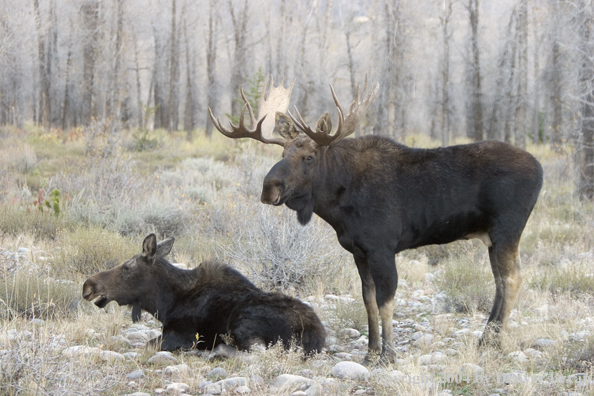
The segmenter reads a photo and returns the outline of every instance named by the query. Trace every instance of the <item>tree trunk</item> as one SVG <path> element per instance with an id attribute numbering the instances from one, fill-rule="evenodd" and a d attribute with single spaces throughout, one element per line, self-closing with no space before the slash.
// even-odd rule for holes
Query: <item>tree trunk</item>
<path id="1" fill-rule="evenodd" d="M 51 100 L 50 96 L 51 82 L 51 60 L 49 55 L 46 51 L 46 34 L 44 34 L 42 20 L 39 5 L 39 0 L 33 0 L 36 17 L 36 23 L 38 32 L 38 55 L 39 73 L 41 92 L 40 109 L 39 113 L 40 117 L 40 123 L 45 129 L 49 129 L 51 126 Z"/>
<path id="2" fill-rule="evenodd" d="M 83 88 L 82 119 L 84 124 L 88 124 L 92 121 L 94 106 L 94 80 L 96 56 L 98 37 L 99 1 L 95 0 L 86 0 L 81 9 L 83 21 L 83 25 L 86 32 L 86 38 L 83 49 Z"/>
<path id="3" fill-rule="evenodd" d="M 480 141 L 484 139 L 483 126 L 483 114 L 481 82 L 480 63 L 479 30 L 479 16 L 480 0 L 469 0 L 467 7 L 469 14 L 469 19 L 471 30 L 471 58 L 469 82 L 470 82 L 470 102 L 468 107 L 467 136 L 476 141 Z"/>
<path id="4" fill-rule="evenodd" d="M 452 7 L 451 0 L 443 0 L 443 14 L 440 18 L 442 26 L 442 40 L 443 45 L 442 66 L 441 74 L 442 76 L 441 109 L 442 146 L 445 146 L 449 145 L 450 137 L 450 120 L 449 116 L 450 110 L 449 81 L 450 71 L 449 73 L 450 53 L 449 55 L 451 34 L 449 31 L 449 23 L 452 12 Z"/>
<path id="5" fill-rule="evenodd" d="M 528 45 L 527 41 L 528 33 L 527 0 L 520 0 L 517 23 L 518 63 L 518 68 L 517 79 L 518 83 L 517 90 L 517 96 L 515 118 L 515 145 L 521 148 L 525 149 L 526 145 L 526 121 L 528 94 L 527 93 L 528 67 Z"/>
<path id="6" fill-rule="evenodd" d="M 176 0 L 172 0 L 172 14 L 171 25 L 170 48 L 170 64 L 169 87 L 169 94 L 168 113 L 169 123 L 167 127 L 169 132 L 177 130 L 179 121 L 179 113 L 178 109 L 179 105 L 178 91 L 179 69 L 179 62 L 178 39 L 177 40 L 178 33 L 176 27 Z"/>
<path id="7" fill-rule="evenodd" d="M 246 54 L 247 24 L 248 18 L 249 4 L 248 0 L 243 0 L 243 9 L 237 13 L 233 5 L 231 0 L 229 0 L 228 4 L 233 26 L 234 34 L 234 43 L 235 45 L 233 61 L 233 66 L 231 72 L 231 82 L 230 86 L 231 92 L 231 97 L 235 98 L 238 94 L 241 86 L 245 80 Z M 232 100 L 232 109 L 231 114 L 235 116 L 239 115 L 243 106 L 241 102 L 236 100 Z"/>
<path id="8" fill-rule="evenodd" d="M 185 40 L 186 64 L 186 95 L 184 115 L 184 128 L 187 133 L 187 140 L 192 142 L 193 135 L 193 131 L 196 125 L 194 113 L 195 109 L 195 105 L 193 89 L 193 79 L 192 57 L 190 52 L 189 37 L 187 33 L 186 21 L 187 17 L 184 17 L 183 27 Z"/>
<path id="9" fill-rule="evenodd" d="M 590 60 L 594 57 L 594 43 L 592 43 L 591 30 L 593 26 L 592 5 L 583 8 L 584 20 L 579 30 L 581 45 L 582 62 L 579 75 L 580 81 L 579 80 L 580 87 L 583 92 L 581 118 L 582 116 L 581 157 L 579 163 L 579 195 L 581 199 L 589 201 L 594 200 L 594 69 Z"/>
<path id="10" fill-rule="evenodd" d="M 207 71 L 208 85 L 207 89 L 208 103 L 208 107 L 212 110 L 214 114 L 217 114 L 218 96 L 218 88 L 216 82 L 216 60 L 217 46 L 216 42 L 217 20 L 217 12 L 215 8 L 216 0 L 210 0 L 209 15 L 209 30 L 207 54 Z M 207 119 L 205 132 L 206 136 L 210 138 L 212 135 L 213 127 L 213 123 Z"/>

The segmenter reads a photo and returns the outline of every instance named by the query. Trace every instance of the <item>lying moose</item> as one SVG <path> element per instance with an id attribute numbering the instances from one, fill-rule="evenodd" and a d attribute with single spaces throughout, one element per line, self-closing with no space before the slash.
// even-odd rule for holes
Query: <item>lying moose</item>
<path id="1" fill-rule="evenodd" d="M 169 238 L 158 243 L 155 234 L 149 234 L 142 243 L 142 253 L 133 257 L 116 268 L 96 274 L 87 279 L 83 286 L 83 297 L 90 302 L 95 299 L 95 305 L 102 308 L 114 300 L 120 305 L 133 305 L 133 320 L 138 320 L 142 309 L 149 312 L 163 324 L 162 336 L 148 342 L 153 345 L 161 343 L 161 350 L 190 349 L 211 349 L 224 342 L 222 336 L 230 335 L 237 349 L 248 350 L 255 344 L 269 345 L 281 341 L 287 350 L 293 341 L 303 348 L 305 354 L 320 352 L 325 342 L 325 329 L 312 308 L 296 299 L 280 293 L 262 291 L 236 270 L 227 265 L 214 261 L 205 261 L 192 270 L 178 269 L 164 258 L 171 250 L 175 239 Z"/>

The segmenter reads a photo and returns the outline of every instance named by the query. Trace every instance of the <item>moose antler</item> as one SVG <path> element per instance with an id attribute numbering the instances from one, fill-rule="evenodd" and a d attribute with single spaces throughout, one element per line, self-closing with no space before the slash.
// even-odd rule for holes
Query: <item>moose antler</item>
<path id="1" fill-rule="evenodd" d="M 219 118 L 216 119 L 209 106 L 209 114 L 212 121 L 216 128 L 224 135 L 230 138 L 251 138 L 267 144 L 276 144 L 284 147 L 285 139 L 271 137 L 274 127 L 274 114 L 276 111 L 285 112 L 288 108 L 291 92 L 295 82 L 286 90 L 283 86 L 284 78 L 278 87 L 274 87 L 273 79 L 271 78 L 270 90 L 267 98 L 265 98 L 268 85 L 269 77 L 267 77 L 264 84 L 260 97 L 258 117 L 259 121 L 256 123 L 252 108 L 244 93 L 243 88 L 240 88 L 242 98 L 245 104 L 240 115 L 239 126 L 230 122 L 232 130 L 228 130 L 223 127 Z M 246 110 L 250 113 L 251 126 L 255 126 L 253 130 L 248 129 L 244 124 L 244 118 Z"/>
<path id="2" fill-rule="evenodd" d="M 296 126 L 306 134 L 320 146 L 327 146 L 348 136 L 354 132 L 366 114 L 379 89 L 379 82 L 366 98 L 367 82 L 367 75 L 366 75 L 363 89 L 360 97 L 359 94 L 359 85 L 357 85 L 355 97 L 350 107 L 349 112 L 345 117 L 333 87 L 329 85 L 339 114 L 339 122 L 338 127 L 335 133 L 331 136 L 331 125 L 330 118 L 326 112 L 319 120 L 315 132 L 307 125 L 296 107 L 295 108 L 298 119 L 289 114 Z"/>

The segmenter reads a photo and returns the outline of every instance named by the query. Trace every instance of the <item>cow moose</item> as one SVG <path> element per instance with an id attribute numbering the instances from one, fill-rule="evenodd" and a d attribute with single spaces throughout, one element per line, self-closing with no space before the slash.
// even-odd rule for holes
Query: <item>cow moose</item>
<path id="1" fill-rule="evenodd" d="M 392 323 L 394 299 L 398 281 L 394 255 L 403 250 L 433 244 L 443 244 L 463 239 L 478 238 L 487 246 L 496 288 L 494 303 L 480 344 L 498 344 L 498 333 L 505 328 L 521 283 L 519 245 L 521 235 L 542 188 L 543 172 L 540 163 L 527 152 L 503 142 L 489 141 L 431 149 L 411 148 L 384 137 L 370 135 L 349 139 L 344 139 L 354 132 L 366 114 L 379 89 L 379 84 L 367 94 L 367 77 L 360 97 L 358 87 L 349 111 L 345 116 L 332 86 L 331 91 L 338 113 L 338 128 L 333 134 L 331 118 L 327 112 L 319 118 L 316 129 L 312 130 L 297 111 L 296 118 L 281 105 L 275 113 L 259 114 L 257 123 L 250 105 L 243 94 L 245 104 L 238 125 L 231 123 L 230 131 L 209 111 L 213 123 L 222 134 L 231 138 L 249 137 L 267 144 L 275 144 L 283 147 L 282 159 L 272 167 L 264 179 L 261 200 L 265 204 L 284 205 L 297 212 L 298 222 L 307 224 L 315 213 L 333 227 L 343 248 L 352 253 L 362 282 L 362 293 L 369 324 L 369 343 L 366 361 L 392 361 L 396 355 Z M 274 130 L 280 134 L 280 138 L 263 129 L 263 120 L 274 115 L 275 120 Z M 243 116 L 248 109 L 253 129 L 246 127 Z M 382 322 L 382 336 L 380 341 L 378 315 Z M 261 95 L 265 98 L 266 84 Z"/>
<path id="2" fill-rule="evenodd" d="M 234 346 L 241 350 L 249 350 L 255 343 L 266 346 L 280 341 L 286 349 L 300 345 L 306 355 L 321 351 L 325 343 L 326 332 L 321 322 L 311 307 L 292 297 L 279 293 L 260 290 L 238 271 L 227 265 L 216 261 L 205 261 L 192 270 L 179 269 L 165 259 L 173 245 L 174 239 L 170 238 L 157 243 L 156 235 L 150 234 L 143 241 L 141 254 L 136 255 L 117 267 L 91 276 L 84 282 L 82 296 L 89 301 L 95 300 L 95 305 L 103 309 L 110 301 L 115 301 L 120 305 L 133 305 L 133 320 L 138 320 L 142 309 L 149 312 L 163 324 L 162 336 L 148 342 L 167 351 L 179 349 L 211 349 L 231 338 Z"/>

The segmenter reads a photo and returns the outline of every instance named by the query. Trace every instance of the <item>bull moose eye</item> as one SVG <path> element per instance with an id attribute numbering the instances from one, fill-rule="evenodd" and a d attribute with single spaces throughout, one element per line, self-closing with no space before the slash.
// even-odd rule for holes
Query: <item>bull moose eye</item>
<path id="1" fill-rule="evenodd" d="M 308 161 L 312 161 L 314 157 L 311 155 L 310 155 L 306 157 L 307 162 Z"/>

